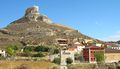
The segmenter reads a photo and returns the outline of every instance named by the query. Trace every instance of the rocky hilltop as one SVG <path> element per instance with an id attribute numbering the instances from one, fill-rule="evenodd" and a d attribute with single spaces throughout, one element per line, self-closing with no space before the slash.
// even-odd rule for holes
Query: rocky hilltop
<path id="1" fill-rule="evenodd" d="M 52 45 L 56 44 L 56 39 L 67 39 L 71 41 L 73 41 L 75 39 L 89 39 L 96 40 L 94 39 L 89 37 L 85 35 L 84 35 L 77 30 L 75 30 L 71 28 L 67 27 L 63 25 L 57 24 L 55 23 L 47 17 L 47 16 L 40 13 L 39 12 L 39 7 L 37 6 L 32 6 L 34 7 L 27 8 L 26 12 L 25 10 L 25 15 L 21 18 L 15 21 L 14 21 L 11 23 L 6 27 L 2 29 L 0 29 L 0 44 L 1 46 L 5 46 L 9 44 L 17 44 L 21 45 L 23 44 L 36 45 L 41 44 Z"/>

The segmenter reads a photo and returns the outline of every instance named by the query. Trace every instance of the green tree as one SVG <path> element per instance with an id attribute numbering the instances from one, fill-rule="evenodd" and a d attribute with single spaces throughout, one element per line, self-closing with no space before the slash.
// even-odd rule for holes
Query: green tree
<path id="1" fill-rule="evenodd" d="M 66 63 L 68 64 L 70 64 L 74 61 L 70 58 L 66 58 Z"/>
<path id="2" fill-rule="evenodd" d="M 39 52 L 49 52 L 49 47 L 43 46 L 39 46 L 35 48 L 34 51 Z"/>
<path id="3" fill-rule="evenodd" d="M 75 56 L 75 60 L 80 60 L 80 54 L 76 53 L 73 55 Z"/>
<path id="4" fill-rule="evenodd" d="M 10 55 L 11 57 L 16 55 L 16 51 L 18 50 L 18 46 L 16 45 L 9 45 L 6 49 L 6 51 L 9 57 Z"/>
<path id="5" fill-rule="evenodd" d="M 24 52 L 24 56 L 31 56 L 32 47 L 25 47 L 23 51 Z"/>
<path id="6" fill-rule="evenodd" d="M 56 48 L 55 47 L 54 52 L 53 54 L 57 54 L 61 51 L 60 50 Z"/>
<path id="7" fill-rule="evenodd" d="M 53 63 L 60 64 L 60 58 L 54 58 Z"/>
<path id="8" fill-rule="evenodd" d="M 97 51 L 99 52 L 95 52 L 95 57 L 97 62 L 103 62 L 104 60 L 104 52 L 102 51 Z"/>
<path id="9" fill-rule="evenodd" d="M 15 56 L 16 53 L 14 49 L 10 47 L 7 47 L 6 52 L 7 52 L 9 56 Z"/>
<path id="10" fill-rule="evenodd" d="M 18 50 L 18 46 L 14 45 L 10 45 L 11 48 L 15 50 Z"/>

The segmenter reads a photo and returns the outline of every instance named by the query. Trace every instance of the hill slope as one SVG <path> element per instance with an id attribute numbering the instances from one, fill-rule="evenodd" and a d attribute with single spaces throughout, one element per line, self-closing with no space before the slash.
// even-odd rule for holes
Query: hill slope
<path id="1" fill-rule="evenodd" d="M 26 11 L 25 16 L 24 16 L 18 20 L 15 21 L 11 23 L 6 27 L 4 29 L 0 29 L 0 45 L 3 46 L 7 45 L 8 44 L 17 44 L 21 45 L 21 42 L 25 42 L 23 43 L 28 44 L 36 45 L 41 44 L 52 45 L 56 44 L 56 39 L 62 38 L 65 39 L 71 40 L 71 41 L 77 38 L 84 39 L 89 39 L 96 40 L 94 39 L 89 37 L 85 35 L 84 35 L 77 30 L 75 30 L 71 28 L 67 27 L 63 25 L 57 24 L 53 22 L 46 16 L 39 13 L 39 8 L 36 6 L 35 6 L 28 8 Z"/>

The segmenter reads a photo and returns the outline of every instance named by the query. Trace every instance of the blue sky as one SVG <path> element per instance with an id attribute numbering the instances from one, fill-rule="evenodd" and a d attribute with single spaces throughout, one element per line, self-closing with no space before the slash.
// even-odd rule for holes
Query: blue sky
<path id="1" fill-rule="evenodd" d="M 103 40 L 108 40 L 106 41 L 113 40 L 119 40 L 120 38 L 120 4 L 120 0 L 0 0 L 0 28 L 2 28 L 6 26 L 11 22 L 20 18 L 23 16 L 24 16 L 26 8 L 30 7 L 34 5 L 38 5 L 40 8 L 40 13 L 46 15 L 56 23 L 62 24 L 73 28 L 80 31 L 80 32 L 84 34 L 92 37 L 95 38 Z"/>

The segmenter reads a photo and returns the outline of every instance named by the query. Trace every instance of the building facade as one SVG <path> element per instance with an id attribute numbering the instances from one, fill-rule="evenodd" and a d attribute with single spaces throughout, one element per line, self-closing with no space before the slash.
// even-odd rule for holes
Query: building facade
<path id="1" fill-rule="evenodd" d="M 5 57 L 6 57 L 6 53 L 5 50 L 0 50 L 0 56 Z"/>
<path id="2" fill-rule="evenodd" d="M 99 51 L 100 52 L 104 52 L 104 48 L 96 46 L 91 46 L 87 47 L 83 49 L 83 53 L 84 61 L 87 62 L 92 63 L 96 63 L 95 53 Z"/>
<path id="3" fill-rule="evenodd" d="M 61 46 L 68 46 L 68 40 L 66 39 L 57 39 L 57 44 Z"/>
<path id="4" fill-rule="evenodd" d="M 67 58 L 71 58 L 73 61 L 74 64 L 74 51 L 65 50 L 61 50 L 61 57 L 60 55 L 61 59 L 61 62 L 60 67 L 61 65 L 60 69 L 67 69 L 67 65 L 66 60 Z"/>
<path id="5" fill-rule="evenodd" d="M 81 53 L 85 47 L 84 45 L 79 42 L 75 42 L 74 45 L 76 47 L 76 51 L 77 53 Z"/>

